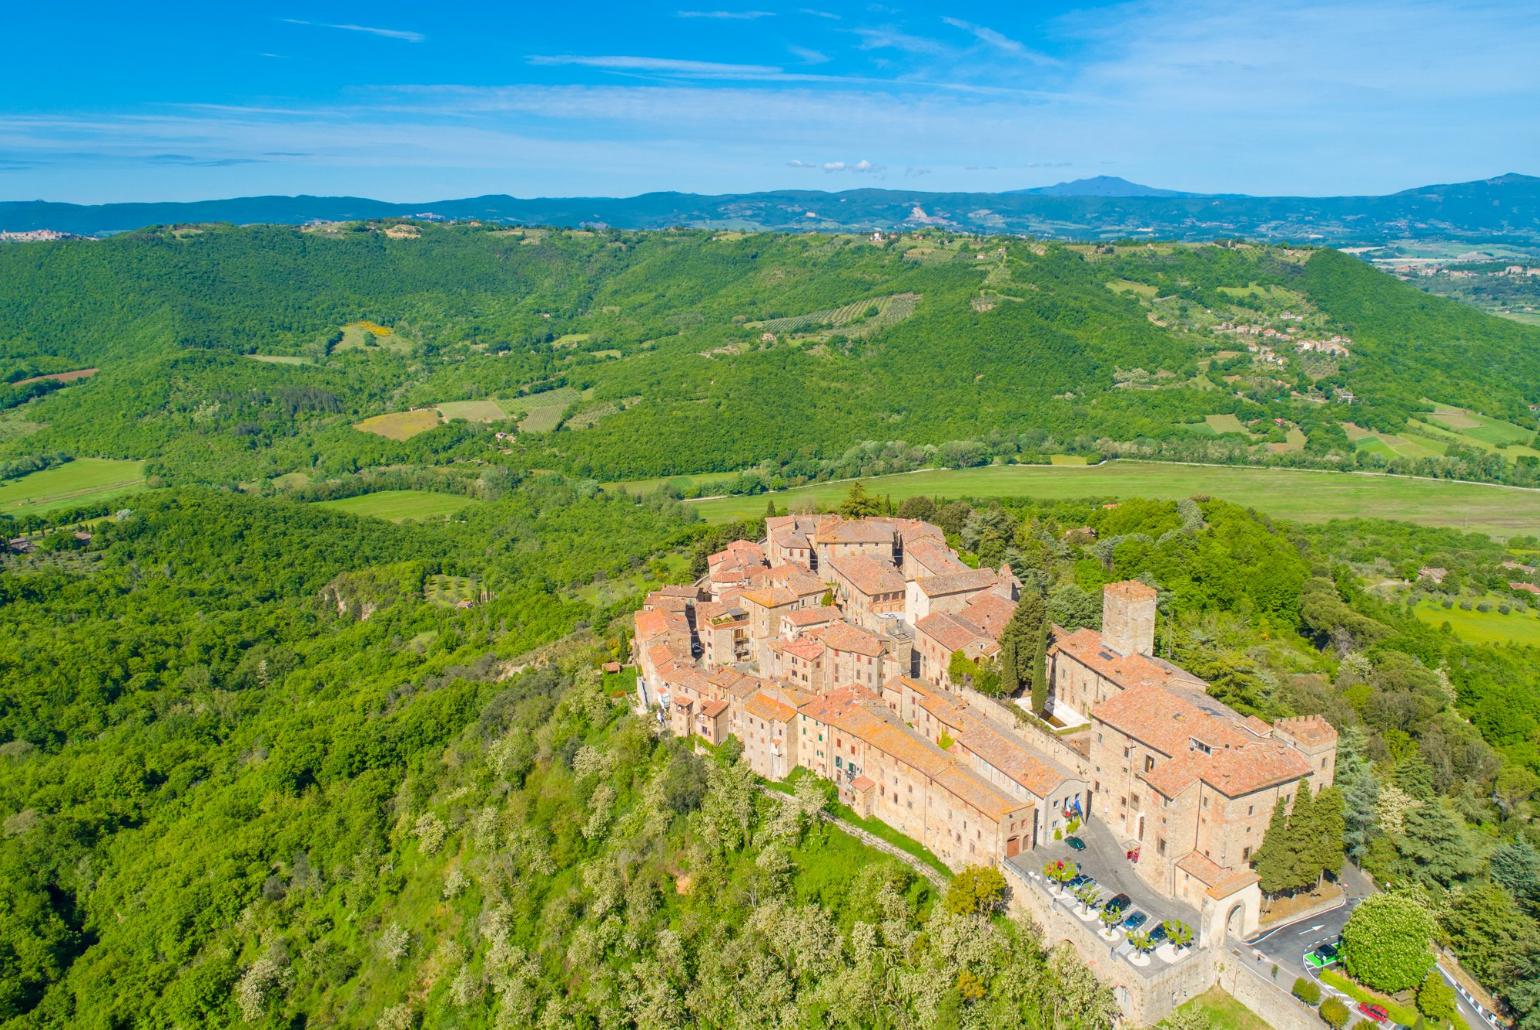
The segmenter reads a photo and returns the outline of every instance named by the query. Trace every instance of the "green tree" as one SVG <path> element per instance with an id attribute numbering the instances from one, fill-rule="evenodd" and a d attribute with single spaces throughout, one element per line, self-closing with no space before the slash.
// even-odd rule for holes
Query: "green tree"
<path id="1" fill-rule="evenodd" d="M 1341 872 L 1345 855 L 1344 843 L 1346 826 L 1345 813 L 1345 802 L 1341 791 L 1335 786 L 1322 788 L 1315 798 L 1312 807 L 1312 850 L 1310 865 L 1315 868 L 1317 877 L 1323 872 L 1336 876 Z"/>
<path id="2" fill-rule="evenodd" d="M 838 513 L 844 517 L 853 519 L 875 516 L 881 513 L 881 502 L 876 498 L 868 494 L 862 481 L 856 480 L 851 485 L 846 495 L 837 508 Z"/>
<path id="3" fill-rule="evenodd" d="M 1022 594 L 1010 619 L 1002 630 L 1000 638 L 999 666 L 1002 692 L 1013 697 L 1029 685 L 1034 689 L 1033 700 L 1034 710 L 1041 713 L 1046 705 L 1046 680 L 1040 668 L 1044 663 L 1047 628 L 1047 610 L 1046 597 L 1038 591 L 1028 590 Z M 1039 699 L 1036 693 L 1040 679 L 1044 687 L 1044 697 Z"/>
<path id="4" fill-rule="evenodd" d="M 1447 1026 L 1457 1021 L 1458 1015 L 1455 990 L 1446 982 L 1438 971 L 1434 970 L 1427 974 L 1418 989 L 1416 997 L 1416 1007 L 1421 1014 L 1438 1026 Z"/>
<path id="5" fill-rule="evenodd" d="M 1325 1023 L 1336 1030 L 1342 1030 L 1348 1023 L 1351 1017 L 1351 1012 L 1346 1003 L 1334 996 L 1323 1000 L 1319 1007 L 1319 1014 Z"/>
<path id="6" fill-rule="evenodd" d="M 1436 931 L 1434 919 L 1418 900 L 1405 893 L 1380 893 L 1368 897 L 1355 908 L 1343 929 L 1341 948 L 1345 970 L 1349 975 L 1370 987 L 1390 993 L 1402 991 L 1417 985 L 1433 966 L 1434 958 L 1430 947 Z"/>
<path id="7" fill-rule="evenodd" d="M 1008 894 L 1008 888 L 1002 873 L 993 866 L 970 866 L 959 872 L 948 885 L 943 904 L 946 911 L 955 914 L 993 914 L 1003 910 Z"/>
<path id="8" fill-rule="evenodd" d="M 1397 855 L 1393 867 L 1398 874 L 1431 886 L 1448 887 L 1470 879 L 1480 866 L 1470 836 L 1462 821 L 1440 801 L 1430 801 L 1418 806 L 1405 814 L 1403 834 L 1397 843 Z"/>
<path id="9" fill-rule="evenodd" d="M 1262 842 L 1252 855 L 1251 864 L 1259 878 L 1261 890 L 1269 894 L 1277 894 L 1287 890 L 1293 881 L 1291 852 L 1292 844 L 1289 831 L 1289 811 L 1283 796 L 1276 798 L 1273 812 Z"/>

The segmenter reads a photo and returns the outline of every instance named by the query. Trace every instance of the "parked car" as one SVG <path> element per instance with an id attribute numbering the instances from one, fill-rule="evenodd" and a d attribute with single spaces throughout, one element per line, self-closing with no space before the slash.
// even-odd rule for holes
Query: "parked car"
<path id="1" fill-rule="evenodd" d="M 1166 941 L 1168 935 L 1163 921 L 1155 925 L 1155 926 L 1149 934 L 1152 942 L 1158 945 Z"/>
<path id="2" fill-rule="evenodd" d="M 1308 966 L 1315 969 L 1323 969 L 1335 964 L 1340 960 L 1335 946 L 1328 944 L 1320 947 L 1306 954 L 1305 961 Z"/>
<path id="3" fill-rule="evenodd" d="M 1366 1002 L 1360 1002 L 1357 1007 L 1358 1011 L 1365 1016 L 1377 1023 L 1389 1023 L 1389 1013 L 1385 1008 L 1377 1004 Z"/>
<path id="4" fill-rule="evenodd" d="M 1135 911 L 1124 920 L 1122 925 L 1125 930 L 1132 932 L 1137 930 L 1148 921 L 1148 915 L 1140 911 Z"/>
<path id="5" fill-rule="evenodd" d="M 1131 899 L 1126 893 L 1120 893 L 1108 900 L 1104 908 L 1117 912 L 1119 912 L 1127 908 L 1131 904 Z"/>
<path id="6" fill-rule="evenodd" d="M 1086 845 L 1084 841 L 1077 836 L 1069 836 L 1065 838 L 1065 843 L 1073 850 L 1078 852 L 1086 850 Z"/>
<path id="7" fill-rule="evenodd" d="M 1086 884 L 1094 884 L 1096 881 L 1091 877 L 1082 873 L 1077 875 L 1068 882 L 1067 886 L 1072 890 L 1077 889 Z"/>

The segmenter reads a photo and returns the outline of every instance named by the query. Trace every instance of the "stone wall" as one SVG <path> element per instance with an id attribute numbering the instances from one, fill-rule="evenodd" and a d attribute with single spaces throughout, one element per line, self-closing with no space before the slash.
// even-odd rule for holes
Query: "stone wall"
<path id="1" fill-rule="evenodd" d="M 1218 984 L 1275 1030 L 1321 1030 L 1324 1024 L 1315 1010 L 1305 1005 L 1289 993 L 1288 986 L 1268 979 L 1271 964 L 1258 968 L 1230 949 L 1220 954 L 1215 964 Z M 1285 973 L 1280 970 L 1280 981 Z"/>
<path id="2" fill-rule="evenodd" d="M 953 692 L 990 718 L 1021 736 L 1030 746 L 1063 765 L 1080 779 L 1088 782 L 1091 774 L 1089 759 L 1073 748 L 1063 739 L 1052 733 L 1022 720 L 1017 712 L 1012 712 L 1012 702 L 997 700 L 986 696 L 970 687 L 960 685 L 952 688 Z"/>
<path id="3" fill-rule="evenodd" d="M 1186 1001 L 1208 989 L 1215 981 L 1215 951 L 1196 947 L 1179 962 L 1166 967 L 1159 958 L 1152 959 L 1156 969 L 1133 967 L 1126 959 L 1113 953 L 1113 947 L 1097 934 L 1094 923 L 1086 924 L 1058 903 L 1038 885 L 1023 878 L 1015 868 L 1003 864 L 1002 869 L 1012 890 L 1011 908 L 1030 917 L 1042 930 L 1045 944 L 1050 947 L 1063 940 L 1071 944 L 1087 967 L 1112 990 L 1129 1026 L 1152 1026 Z"/>

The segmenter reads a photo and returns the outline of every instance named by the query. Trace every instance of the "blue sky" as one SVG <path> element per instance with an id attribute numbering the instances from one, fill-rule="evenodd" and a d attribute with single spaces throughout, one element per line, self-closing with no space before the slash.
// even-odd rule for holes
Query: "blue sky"
<path id="1" fill-rule="evenodd" d="M 526 196 L 880 186 L 940 190 L 1004 190 L 1102 173 L 1185 190 L 1304 194 L 1387 192 L 1419 184 L 1540 170 L 1540 32 L 1534 1 L 1206 0 L 1184 3 L 781 4 L 765 0 L 719 3 L 283 4 L 13 4 L 0 18 L 9 42 L 0 69 L 0 199 L 102 201 L 192 199 L 260 193 L 356 194 L 403 201 L 498 193 Z"/>

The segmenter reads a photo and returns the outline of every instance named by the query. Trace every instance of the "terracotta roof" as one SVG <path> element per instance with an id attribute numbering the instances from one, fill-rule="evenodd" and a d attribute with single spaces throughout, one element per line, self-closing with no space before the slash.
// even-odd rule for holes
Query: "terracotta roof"
<path id="1" fill-rule="evenodd" d="M 863 519 L 851 521 L 839 520 L 818 525 L 815 536 L 815 541 L 820 544 L 832 544 L 891 543 L 894 535 L 893 527 Z"/>
<path id="2" fill-rule="evenodd" d="M 902 593 L 905 588 L 905 582 L 902 576 L 890 563 L 876 560 L 866 555 L 852 555 L 831 558 L 828 563 L 831 569 L 858 591 L 869 597 L 881 594 Z"/>
<path id="3" fill-rule="evenodd" d="M 993 643 L 980 627 L 952 613 L 936 612 L 919 619 L 915 625 L 916 632 L 923 634 L 938 642 L 946 652 L 964 651 L 971 645 L 982 646 Z"/>
<path id="4" fill-rule="evenodd" d="M 942 540 L 920 539 L 911 544 L 906 541 L 905 548 L 905 557 L 906 563 L 911 559 L 923 566 L 933 575 L 956 571 L 962 571 L 968 568 Z"/>
<path id="5" fill-rule="evenodd" d="M 1301 754 L 1283 742 L 1253 733 L 1238 715 L 1207 697 L 1197 703 L 1173 691 L 1144 685 L 1123 691 L 1093 708 L 1093 718 L 1115 728 L 1172 758 L 1171 763 L 1162 763 L 1142 778 L 1168 796 L 1174 796 L 1197 778 L 1232 798 L 1310 774 L 1312 768 Z"/>
<path id="6" fill-rule="evenodd" d="M 787 722 L 796 717 L 797 712 L 795 708 L 771 697 L 767 692 L 761 690 L 750 696 L 745 705 L 745 710 L 750 714 L 769 721 Z"/>
<path id="7" fill-rule="evenodd" d="M 854 779 L 851 783 L 853 790 L 858 793 L 865 793 L 870 791 L 876 786 L 875 781 L 865 774 L 862 774 Z"/>
<path id="8" fill-rule="evenodd" d="M 743 540 L 736 540 L 731 542 L 722 550 L 708 556 L 708 568 L 714 570 L 720 565 L 729 562 L 740 565 L 763 564 L 765 560 L 764 552 L 758 544 Z"/>
<path id="9" fill-rule="evenodd" d="M 825 624 L 838 621 L 841 617 L 839 609 L 833 606 L 813 606 L 792 611 L 782 617 L 787 620 L 795 627 L 805 627 Z"/>
<path id="10" fill-rule="evenodd" d="M 1279 719 L 1274 727 L 1290 737 L 1308 746 L 1322 745 L 1336 741 L 1338 737 L 1338 733 L 1325 718 L 1319 715 Z"/>
<path id="11" fill-rule="evenodd" d="M 1010 620 L 1016 609 L 1017 603 L 997 593 L 990 591 L 981 594 L 969 601 L 959 615 L 980 628 L 991 640 L 998 641 L 1001 633 Z"/>
<path id="12" fill-rule="evenodd" d="M 810 632 L 808 636 L 815 636 L 831 649 L 874 657 L 883 653 L 883 645 L 881 639 L 871 632 L 846 622 L 836 622 L 821 629 Z"/>
<path id="13" fill-rule="evenodd" d="M 1177 862 L 1177 866 L 1206 885 L 1208 895 L 1217 899 L 1226 898 L 1258 881 L 1257 875 L 1249 869 L 1230 869 L 1221 866 L 1194 850 Z"/>
<path id="14" fill-rule="evenodd" d="M 779 646 L 779 650 L 809 662 L 816 662 L 821 658 L 825 650 L 824 644 L 808 636 L 804 636 L 792 641 L 782 642 Z"/>
<path id="15" fill-rule="evenodd" d="M 947 573 L 941 575 L 917 578 L 915 582 L 918 588 L 929 597 L 948 596 L 953 594 L 975 592 L 988 589 L 996 585 L 998 581 L 997 572 L 987 569 L 968 569 L 964 571 Z"/>
<path id="16" fill-rule="evenodd" d="M 1172 677 L 1173 673 L 1151 658 L 1142 654 L 1122 655 L 1105 643 L 1100 633 L 1094 630 L 1082 628 L 1058 637 L 1050 647 L 1050 653 L 1064 653 L 1120 687 L 1131 688 L 1136 686 L 1166 684 Z"/>
<path id="17" fill-rule="evenodd" d="M 789 563 L 766 568 L 758 572 L 755 578 L 768 584 L 785 588 L 800 596 L 822 593 L 827 588 L 823 580 L 800 565 Z"/>
<path id="18" fill-rule="evenodd" d="M 1132 601 L 1146 601 L 1155 600 L 1158 595 L 1155 589 L 1137 580 L 1126 580 L 1105 585 L 1103 589 L 1105 595 L 1109 595 Z"/>
<path id="19" fill-rule="evenodd" d="M 898 761 L 918 770 L 958 798 L 996 821 L 1027 806 L 989 783 L 962 763 L 960 759 L 945 752 L 907 727 L 873 693 L 851 684 L 809 701 L 799 709 L 805 716 L 838 728 Z"/>
<path id="20" fill-rule="evenodd" d="M 667 624 L 664 611 L 654 609 L 653 610 L 639 611 L 634 615 L 635 636 L 641 640 L 646 640 L 652 637 L 661 635 L 667 632 Z"/>
<path id="21" fill-rule="evenodd" d="M 709 718 L 715 718 L 727 709 L 728 705 L 728 701 L 724 699 L 714 699 L 703 704 L 701 708 L 701 714 Z"/>
<path id="22" fill-rule="evenodd" d="M 793 604 L 799 600 L 798 595 L 783 587 L 768 587 L 759 589 L 743 591 L 740 596 L 740 600 L 768 608 L 774 608 Z"/>

